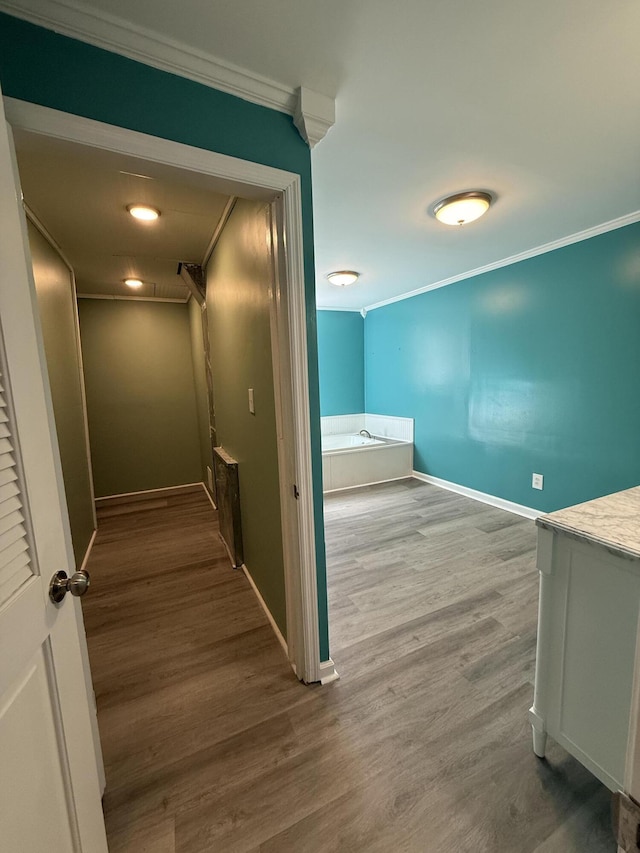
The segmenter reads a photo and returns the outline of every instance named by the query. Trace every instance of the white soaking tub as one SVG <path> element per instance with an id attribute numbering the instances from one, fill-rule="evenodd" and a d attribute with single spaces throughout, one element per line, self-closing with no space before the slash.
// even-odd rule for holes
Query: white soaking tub
<path id="1" fill-rule="evenodd" d="M 413 461 L 413 442 L 372 436 L 371 438 L 357 434 L 322 435 L 323 492 L 328 492 L 409 477 L 412 475 Z"/>

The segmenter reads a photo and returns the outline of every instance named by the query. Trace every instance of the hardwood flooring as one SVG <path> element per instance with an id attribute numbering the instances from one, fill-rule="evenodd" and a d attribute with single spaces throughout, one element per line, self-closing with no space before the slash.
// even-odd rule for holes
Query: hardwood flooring
<path id="1" fill-rule="evenodd" d="M 616 847 L 609 826 L 609 792 L 557 745 L 551 744 L 546 762 L 534 757 L 526 711 L 531 704 L 537 603 L 534 523 L 413 480 L 335 494 L 325 500 L 332 652 L 342 679 L 332 685 L 307 687 L 297 682 L 244 576 L 232 570 L 217 534 L 215 514 L 201 490 L 99 509 L 99 531 L 91 560 L 92 590 L 83 602 L 107 774 L 105 812 L 111 853 L 360 853 L 614 853 Z"/>

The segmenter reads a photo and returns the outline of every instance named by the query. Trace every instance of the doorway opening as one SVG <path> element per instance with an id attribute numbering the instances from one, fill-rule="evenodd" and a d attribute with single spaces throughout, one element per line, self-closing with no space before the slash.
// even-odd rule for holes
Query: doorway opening
<path id="1" fill-rule="evenodd" d="M 299 176 L 276 170 L 111 127 L 44 108 L 7 99 L 5 103 L 9 120 L 17 135 L 30 134 L 54 140 L 122 154 L 140 161 L 182 170 L 194 180 L 216 182 L 220 192 L 243 198 L 269 212 L 270 227 L 265 236 L 269 248 L 272 273 L 268 307 L 273 361 L 273 378 L 276 413 L 277 476 L 282 518 L 280 535 L 282 541 L 286 603 L 287 653 L 296 674 L 302 681 L 317 681 L 331 675 L 331 661 L 320 661 L 319 648 L 313 507 L 306 352 L 306 318 L 302 272 L 302 249 Z"/>

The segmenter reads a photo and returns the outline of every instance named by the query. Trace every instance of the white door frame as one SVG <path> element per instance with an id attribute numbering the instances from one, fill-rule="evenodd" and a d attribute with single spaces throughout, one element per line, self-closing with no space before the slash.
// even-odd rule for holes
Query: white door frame
<path id="1" fill-rule="evenodd" d="M 297 487 L 298 499 L 282 506 L 282 512 L 296 514 L 282 526 L 285 531 L 297 531 L 297 540 L 285 544 L 285 584 L 287 599 L 287 631 L 290 662 L 299 678 L 305 682 L 328 681 L 333 671 L 332 661 L 320 661 L 317 582 L 310 427 L 307 338 L 302 219 L 301 180 L 297 174 L 114 126 L 11 98 L 4 98 L 7 121 L 15 128 L 123 154 L 215 177 L 220 181 L 222 191 L 251 198 L 277 199 L 282 215 L 282 241 L 286 249 L 280 286 L 286 293 L 286 299 L 276 301 L 277 323 L 288 331 L 289 347 L 288 358 L 280 359 L 282 368 L 290 363 L 290 376 L 282 375 L 281 390 L 289 397 L 293 416 L 293 433 L 290 444 L 293 450 L 294 483 L 281 483 L 281 492 Z"/>

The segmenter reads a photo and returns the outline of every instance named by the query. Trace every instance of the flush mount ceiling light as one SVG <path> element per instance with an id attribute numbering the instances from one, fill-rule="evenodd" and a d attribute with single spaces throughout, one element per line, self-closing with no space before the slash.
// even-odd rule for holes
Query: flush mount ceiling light
<path id="1" fill-rule="evenodd" d="M 132 278 L 124 279 L 124 283 L 128 286 L 134 289 L 140 288 L 143 284 L 143 280 Z"/>
<path id="2" fill-rule="evenodd" d="M 336 271 L 327 275 L 327 278 L 331 284 L 342 287 L 350 285 L 356 282 L 360 275 L 358 272 L 352 271 Z"/>
<path id="3" fill-rule="evenodd" d="M 442 199 L 433 205 L 433 215 L 441 222 L 448 225 L 463 225 L 475 220 L 484 214 L 489 208 L 493 200 L 489 193 L 481 191 L 472 191 L 455 194 Z"/>
<path id="4" fill-rule="evenodd" d="M 126 209 L 133 217 L 139 220 L 148 222 L 157 220 L 160 215 L 160 211 L 153 207 L 147 205 L 137 204 L 129 204 Z"/>

